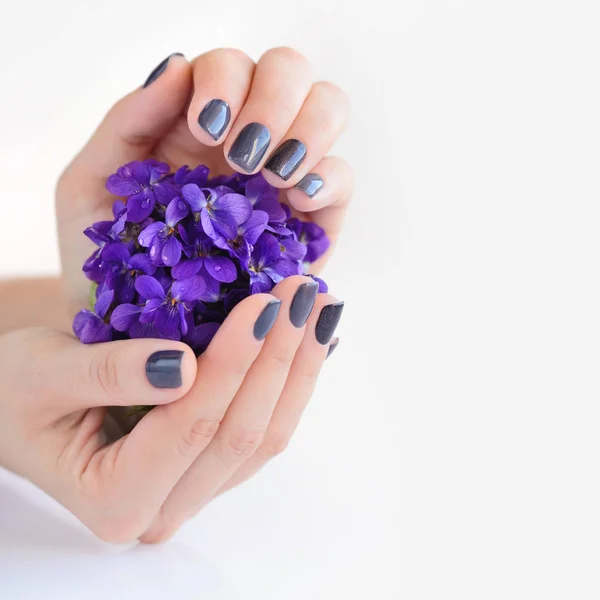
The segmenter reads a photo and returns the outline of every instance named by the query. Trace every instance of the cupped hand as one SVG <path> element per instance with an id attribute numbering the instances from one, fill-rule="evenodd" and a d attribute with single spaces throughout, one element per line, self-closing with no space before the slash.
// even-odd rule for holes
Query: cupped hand
<path id="1" fill-rule="evenodd" d="M 27 478 L 56 498 L 102 539 L 113 542 L 158 542 L 166 539 L 217 494 L 247 479 L 287 444 L 312 393 L 318 375 L 330 348 L 330 341 L 343 307 L 334 297 L 318 293 L 314 281 L 297 275 L 278 284 L 271 294 L 257 294 L 241 302 L 228 317 L 203 355 L 197 361 L 190 349 L 180 342 L 154 339 L 128 340 L 85 346 L 67 334 L 45 329 L 18 330 L 0 337 L 0 353 L 4 358 L 0 368 L 0 464 Z M 128 406 L 138 404 L 157 404 L 128 434 L 110 443 L 103 430 L 107 406 Z"/>
<path id="2" fill-rule="evenodd" d="M 174 169 L 184 165 L 207 164 L 216 174 L 262 172 L 267 181 L 282 190 L 281 197 L 302 220 L 311 220 L 325 229 L 332 243 L 337 239 L 353 186 L 352 172 L 344 160 L 325 155 L 346 126 L 349 110 L 345 94 L 334 84 L 322 81 L 313 83 L 310 65 L 302 55 L 290 48 L 276 48 L 265 53 L 257 64 L 240 50 L 218 49 L 199 56 L 190 63 L 180 54 L 172 54 L 152 72 L 145 84 L 116 103 L 88 143 L 62 175 L 57 188 L 57 212 L 64 279 L 72 313 L 88 305 L 89 284 L 81 272 L 82 264 L 94 248 L 81 232 L 94 222 L 111 218 L 112 197 L 104 187 L 107 177 L 125 163 L 150 157 L 166 162 Z M 329 252 L 311 267 L 316 274 L 328 257 Z"/>

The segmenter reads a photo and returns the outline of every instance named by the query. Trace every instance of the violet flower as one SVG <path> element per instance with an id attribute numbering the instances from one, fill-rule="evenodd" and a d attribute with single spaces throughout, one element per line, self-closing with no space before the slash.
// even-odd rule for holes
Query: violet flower
<path id="1" fill-rule="evenodd" d="M 114 298 L 114 290 L 107 290 L 99 296 L 95 304 L 95 312 L 86 309 L 79 312 L 74 319 L 73 330 L 76 336 L 85 344 L 112 341 L 113 330 L 110 324 L 106 322 L 105 318 Z"/>
<path id="2" fill-rule="evenodd" d="M 248 268 L 250 276 L 250 289 L 252 294 L 268 292 L 272 289 L 274 285 L 282 280 L 286 277 L 299 274 L 299 268 L 298 264 L 290 260 L 285 259 L 281 257 L 281 252 L 280 245 L 276 238 L 270 233 L 264 233 L 258 240 L 252 252 Z"/>
<path id="3" fill-rule="evenodd" d="M 137 161 L 131 162 L 118 169 L 116 173 L 110 176 L 106 183 L 106 189 L 117 196 L 127 197 L 127 220 L 133 222 L 140 222 L 151 215 L 157 202 L 165 206 L 178 194 L 177 188 L 163 176 L 169 172 L 169 165 L 151 159 L 144 161 Z"/>

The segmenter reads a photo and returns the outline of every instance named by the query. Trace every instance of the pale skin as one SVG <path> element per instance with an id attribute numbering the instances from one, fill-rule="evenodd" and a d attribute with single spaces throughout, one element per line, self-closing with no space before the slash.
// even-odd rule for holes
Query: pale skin
<path id="1" fill-rule="evenodd" d="M 150 543 L 163 542 L 217 495 L 248 479 L 287 445 L 310 398 L 329 348 L 317 342 L 314 331 L 322 307 L 339 301 L 329 294 L 319 294 L 306 325 L 296 328 L 289 319 L 289 306 L 298 286 L 310 279 L 298 276 L 287 278 L 270 293 L 251 296 L 238 305 L 226 320 L 206 352 L 198 360 L 184 343 L 161 340 L 131 340 L 84 346 L 68 332 L 73 314 L 87 303 L 89 284 L 81 273 L 81 265 L 93 248 L 80 232 L 91 223 L 109 217 L 111 198 L 104 188 L 104 180 L 122 164 L 152 156 L 173 166 L 206 164 L 219 173 L 242 170 L 226 158 L 231 145 L 246 123 L 259 122 L 270 128 L 272 143 L 255 172 L 261 171 L 269 182 L 282 190 L 282 199 L 300 216 L 322 225 L 335 243 L 352 190 L 352 171 L 342 159 L 325 155 L 347 124 L 349 106 L 343 93 L 330 82 L 313 83 L 309 62 L 291 48 L 270 49 L 256 64 L 239 50 L 219 49 L 190 60 L 174 55 L 161 75 L 146 88 L 138 88 L 115 104 L 85 147 L 64 172 L 57 187 L 57 211 L 63 268 L 63 278 L 0 283 L 0 356 L 0 464 L 25 477 L 56 498 L 102 539 L 112 542 L 140 541 Z M 145 375 L 145 361 L 155 350 L 183 350 L 182 387 L 161 390 L 152 386 Z M 298 138 L 307 146 L 307 158 L 287 182 L 262 167 L 282 141 Z M 106 408 L 137 404 L 157 405 L 129 434 L 106 437 Z M 198 114 L 210 99 L 225 99 L 231 108 L 231 123 L 216 142 L 198 123 Z M 264 340 L 256 340 L 252 329 L 263 308 L 277 297 L 282 303 L 276 322 Z M 317 173 L 325 180 L 322 189 L 312 198 L 293 186 L 308 173 Z M 325 255 L 312 271 L 316 273 L 327 259 Z"/>

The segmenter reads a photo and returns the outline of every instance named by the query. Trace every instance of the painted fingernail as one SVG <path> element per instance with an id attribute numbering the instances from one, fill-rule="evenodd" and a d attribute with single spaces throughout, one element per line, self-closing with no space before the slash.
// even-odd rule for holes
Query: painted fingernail
<path id="1" fill-rule="evenodd" d="M 329 357 L 334 351 L 337 347 L 339 343 L 339 338 L 334 338 L 331 343 L 328 350 L 326 358 L 330 358 Z"/>
<path id="2" fill-rule="evenodd" d="M 314 282 L 308 282 L 299 286 L 292 300 L 290 308 L 290 320 L 295 327 L 299 328 L 304 326 L 313 308 L 318 291 L 318 283 Z"/>
<path id="3" fill-rule="evenodd" d="M 310 198 L 314 197 L 324 184 L 323 180 L 318 174 L 314 173 L 309 173 L 298 182 L 295 187 L 305 192 Z"/>
<path id="4" fill-rule="evenodd" d="M 300 141 L 296 139 L 289 139 L 279 146 L 266 164 L 265 168 L 286 181 L 292 176 L 305 159 L 307 151 L 306 146 Z"/>
<path id="5" fill-rule="evenodd" d="M 150 74 L 144 84 L 143 89 L 147 87 L 157 79 L 166 69 L 170 59 L 174 56 L 182 56 L 184 55 L 178 52 L 170 55 L 161 62 Z"/>
<path id="6" fill-rule="evenodd" d="M 257 340 L 263 340 L 274 325 L 281 306 L 281 300 L 274 300 L 267 305 L 263 310 L 257 320 L 254 327 L 254 335 Z"/>
<path id="7" fill-rule="evenodd" d="M 201 112 L 198 118 L 198 124 L 216 141 L 219 139 L 226 129 L 230 121 L 231 113 L 229 105 L 224 101 L 220 99 L 214 99 L 207 103 Z"/>
<path id="8" fill-rule="evenodd" d="M 160 351 L 156 352 L 149 357 L 146 364 L 146 374 L 149 381 L 155 388 L 179 388 L 182 384 L 181 365 L 184 353 L 182 351 L 168 350 L 166 351 Z"/>
<path id="9" fill-rule="evenodd" d="M 315 330 L 316 339 L 320 344 L 325 345 L 329 344 L 339 322 L 344 308 L 344 302 L 339 302 L 339 303 L 328 305 L 323 308 L 319 316 Z"/>
<path id="10" fill-rule="evenodd" d="M 245 171 L 250 172 L 254 171 L 263 158 L 269 146 L 271 138 L 269 130 L 263 125 L 259 123 L 250 123 L 244 127 L 233 144 L 229 152 L 228 156 L 231 161 Z"/>

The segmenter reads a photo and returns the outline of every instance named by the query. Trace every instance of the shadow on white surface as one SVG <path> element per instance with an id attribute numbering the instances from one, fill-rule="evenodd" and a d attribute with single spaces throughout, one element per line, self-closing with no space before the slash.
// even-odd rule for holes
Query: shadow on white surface
<path id="1" fill-rule="evenodd" d="M 237 596 L 214 566 L 190 546 L 175 542 L 161 546 L 111 546 L 98 540 L 61 507 L 29 485 L 0 470 L 0 597 L 12 600 L 37 598 L 43 589 L 43 598 L 67 600 L 73 598 L 99 599 L 112 598 L 174 598 L 201 597 L 234 600 Z"/>

